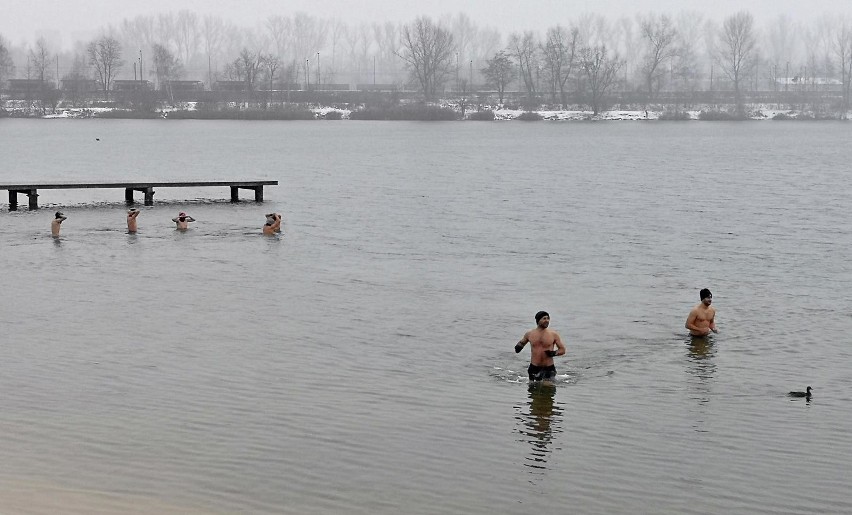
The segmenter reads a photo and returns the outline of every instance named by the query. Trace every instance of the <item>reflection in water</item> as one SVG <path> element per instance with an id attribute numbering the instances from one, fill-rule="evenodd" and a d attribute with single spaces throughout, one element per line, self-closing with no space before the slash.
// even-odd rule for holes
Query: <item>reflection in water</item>
<path id="1" fill-rule="evenodd" d="M 704 337 L 688 336 L 687 344 L 688 354 L 688 362 L 687 373 L 689 374 L 688 383 L 693 396 L 701 406 L 708 404 L 711 397 L 711 385 L 716 372 L 716 365 L 713 359 L 715 355 L 715 348 L 711 337 Z M 702 420 L 698 420 L 699 425 Z"/>
<path id="2" fill-rule="evenodd" d="M 520 414 L 518 418 L 521 425 L 519 431 L 532 446 L 530 453 L 526 458 L 525 466 L 537 469 L 545 469 L 548 456 L 554 433 L 562 432 L 558 422 L 562 417 L 562 409 L 558 405 L 554 406 L 554 399 L 557 387 L 551 381 L 531 382 L 528 388 L 529 396 L 529 405 L 517 407 Z"/>

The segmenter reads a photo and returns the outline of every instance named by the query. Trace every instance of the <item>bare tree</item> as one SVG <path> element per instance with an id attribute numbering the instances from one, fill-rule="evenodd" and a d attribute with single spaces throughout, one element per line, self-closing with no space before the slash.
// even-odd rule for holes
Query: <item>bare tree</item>
<path id="1" fill-rule="evenodd" d="M 165 14 L 160 14 L 157 16 L 154 28 L 155 41 L 170 48 L 179 48 L 177 40 L 178 29 L 177 28 L 177 21 L 174 13 L 170 12 Z"/>
<path id="2" fill-rule="evenodd" d="M 756 45 L 753 16 L 748 11 L 741 11 L 724 19 L 720 35 L 721 43 L 718 56 L 721 67 L 726 76 L 731 80 L 734 86 L 737 115 L 741 117 L 745 115 L 742 94 L 743 83 L 750 73 Z"/>
<path id="3" fill-rule="evenodd" d="M 497 89 L 500 105 L 503 103 L 506 87 L 513 81 L 515 65 L 510 56 L 504 51 L 500 51 L 495 54 L 493 58 L 486 61 L 487 67 L 481 70 L 486 79 L 488 85 Z"/>
<path id="4" fill-rule="evenodd" d="M 178 13 L 175 25 L 177 49 L 183 63 L 189 63 L 196 54 L 199 48 L 200 36 L 198 17 L 196 13 L 182 9 Z"/>
<path id="5" fill-rule="evenodd" d="M 492 56 L 502 48 L 502 34 L 494 28 L 478 29 L 472 47 L 472 53 L 475 59 L 482 61 Z"/>
<path id="6" fill-rule="evenodd" d="M 266 21 L 265 26 L 274 46 L 275 55 L 283 62 L 289 49 L 289 45 L 291 29 L 291 24 L 290 19 L 279 15 L 269 17 Z"/>
<path id="7" fill-rule="evenodd" d="M 11 57 L 8 45 L 2 36 L 0 36 L 0 83 L 2 83 L 6 80 L 14 75 L 15 69 L 14 63 Z"/>
<path id="8" fill-rule="evenodd" d="M 328 75 L 330 80 L 333 82 L 337 67 L 337 54 L 342 41 L 345 36 L 346 26 L 344 22 L 335 18 L 330 21 L 328 26 L 330 35 L 329 37 L 331 46 L 331 64 L 329 68 L 330 72 Z"/>
<path id="9" fill-rule="evenodd" d="M 577 58 L 576 54 L 579 47 L 579 30 L 576 26 L 568 29 L 558 25 L 547 30 L 546 43 L 542 46 L 542 53 L 554 102 L 558 90 L 560 103 L 564 106 L 567 102 L 567 96 L 566 85 L 573 73 Z"/>
<path id="10" fill-rule="evenodd" d="M 277 56 L 270 54 L 262 54 L 260 57 L 260 66 L 261 66 L 268 84 L 268 89 L 272 91 L 276 71 L 281 67 L 281 61 Z"/>
<path id="11" fill-rule="evenodd" d="M 701 13 L 683 12 L 677 18 L 673 72 L 676 89 L 694 94 L 698 86 L 698 81 L 702 75 L 699 68 L 699 53 L 701 49 L 701 32 L 700 28 L 703 22 Z"/>
<path id="12" fill-rule="evenodd" d="M 164 46 L 159 44 L 154 44 L 153 49 L 153 71 L 151 72 L 155 77 L 157 82 L 158 88 L 165 90 L 170 102 L 174 103 L 174 94 L 172 86 L 172 81 L 179 78 L 183 72 L 183 68 L 180 59 L 176 58 L 170 50 Z"/>
<path id="13" fill-rule="evenodd" d="M 319 50 L 323 47 L 326 35 L 324 22 L 306 14 L 299 12 L 292 17 L 291 27 L 292 45 L 295 52 L 295 57 L 302 60 L 311 57 Z"/>
<path id="14" fill-rule="evenodd" d="M 640 27 L 645 49 L 641 68 L 646 89 L 648 93 L 648 101 L 652 102 L 656 93 L 660 90 L 662 81 L 666 71 L 662 66 L 665 61 L 671 61 L 675 54 L 675 48 L 676 30 L 671 19 L 666 15 L 656 15 L 652 14 L 640 19 Z"/>
<path id="15" fill-rule="evenodd" d="M 519 66 L 519 73 L 528 93 L 528 103 L 531 105 L 534 101 L 536 94 L 537 73 L 539 68 L 539 57 L 538 46 L 534 32 L 528 31 L 522 35 L 515 33 L 510 36 L 509 48 L 517 62 Z"/>
<path id="16" fill-rule="evenodd" d="M 602 110 L 606 96 L 614 85 L 619 70 L 623 64 L 617 55 L 609 57 L 606 46 L 586 47 L 581 52 L 580 63 L 585 76 L 590 97 L 590 104 L 595 116 Z"/>
<path id="17" fill-rule="evenodd" d="M 780 67 L 786 77 L 789 73 L 789 65 L 793 60 L 794 47 L 797 36 L 797 30 L 788 16 L 783 14 L 778 16 L 768 29 L 768 37 L 769 61 L 776 69 Z M 774 75 L 777 76 L 777 70 Z"/>
<path id="18" fill-rule="evenodd" d="M 35 48 L 31 49 L 29 53 L 29 58 L 35 77 L 43 82 L 51 79 L 50 71 L 52 66 L 53 57 L 44 38 L 39 38 L 36 42 Z"/>
<path id="19" fill-rule="evenodd" d="M 840 67 L 840 74 L 842 85 L 841 93 L 840 120 L 847 120 L 850 107 L 850 94 L 852 91 L 852 21 L 847 16 L 839 21 L 837 29 L 834 34 L 833 49 L 836 58 Z"/>
<path id="20" fill-rule="evenodd" d="M 435 23 L 428 17 L 419 17 L 412 22 L 403 26 L 401 34 L 402 51 L 398 53 L 399 57 L 405 61 L 412 76 L 420 85 L 426 100 L 435 98 L 438 88 L 443 84 L 451 69 L 451 56 L 454 51 L 453 37 L 448 30 Z"/>
<path id="21" fill-rule="evenodd" d="M 62 77 L 63 82 L 67 80 L 67 85 L 63 84 L 63 92 L 67 100 L 76 105 L 83 100 L 88 92 L 87 82 L 90 80 L 88 61 L 84 51 L 75 51 L 71 69 L 66 75 Z"/>
<path id="22" fill-rule="evenodd" d="M 243 79 L 246 84 L 246 91 L 250 99 L 255 89 L 256 80 L 261 67 L 261 54 L 257 52 L 253 52 L 244 47 L 235 63 L 242 72 Z"/>
<path id="23" fill-rule="evenodd" d="M 87 50 L 90 64 L 93 65 L 103 92 L 104 98 L 108 100 L 110 88 L 113 80 L 123 64 L 121 57 L 121 47 L 118 41 L 112 36 L 103 36 L 89 43 Z"/>
<path id="24" fill-rule="evenodd" d="M 120 35 L 123 48 L 137 49 L 150 48 L 155 39 L 155 19 L 151 16 L 138 16 L 130 20 L 123 20 L 120 26 Z"/>

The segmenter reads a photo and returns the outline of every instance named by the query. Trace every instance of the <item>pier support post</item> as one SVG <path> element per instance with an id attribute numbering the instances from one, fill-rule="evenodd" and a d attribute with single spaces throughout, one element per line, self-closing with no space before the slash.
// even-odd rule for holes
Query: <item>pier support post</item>
<path id="1" fill-rule="evenodd" d="M 152 206 L 153 204 L 154 189 L 151 187 L 149 187 L 144 189 L 144 205 L 148 206 Z"/>
<path id="2" fill-rule="evenodd" d="M 38 210 L 38 205 L 37 201 L 38 197 L 37 190 L 34 189 L 27 192 L 29 202 L 28 202 L 30 210 Z"/>
<path id="3" fill-rule="evenodd" d="M 13 190 L 8 190 L 9 196 L 9 210 L 12 211 L 16 211 L 17 209 L 17 191 Z"/>
<path id="4" fill-rule="evenodd" d="M 257 186 L 254 188 L 255 196 L 255 201 L 258 202 L 262 203 L 264 201 L 263 194 L 263 186 Z"/>
<path id="5" fill-rule="evenodd" d="M 129 188 L 125 188 L 125 200 L 128 205 L 130 205 L 134 204 L 133 189 Z"/>
<path id="6" fill-rule="evenodd" d="M 239 188 L 236 186 L 231 185 L 233 186 L 230 186 L 230 201 L 233 203 L 239 202 Z"/>

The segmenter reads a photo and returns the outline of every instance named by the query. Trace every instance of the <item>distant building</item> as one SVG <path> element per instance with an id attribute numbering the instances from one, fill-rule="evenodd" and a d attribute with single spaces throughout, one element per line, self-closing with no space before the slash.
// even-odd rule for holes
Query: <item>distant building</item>
<path id="1" fill-rule="evenodd" d="M 212 89 L 215 91 L 232 92 L 243 92 L 247 90 L 245 81 L 220 80 L 213 83 Z"/>
<path id="2" fill-rule="evenodd" d="M 840 91 L 843 84 L 841 80 L 830 78 L 813 77 L 799 76 L 783 77 L 776 78 L 776 82 L 778 89 L 788 90 L 801 90 L 826 91 Z"/>
<path id="3" fill-rule="evenodd" d="M 204 91 L 204 84 L 202 81 L 192 80 L 167 80 L 162 83 L 160 89 L 162 90 L 171 89 L 172 93 L 195 92 Z"/>
<path id="4" fill-rule="evenodd" d="M 44 90 L 53 89 L 54 87 L 52 82 L 40 80 L 41 79 L 8 79 L 8 94 L 11 99 L 26 99 Z"/>
<path id="5" fill-rule="evenodd" d="M 112 91 L 118 92 L 139 91 L 152 91 L 153 89 L 151 81 L 146 80 L 114 80 L 112 84 Z"/>
<path id="6" fill-rule="evenodd" d="M 61 84 L 60 89 L 64 92 L 69 92 L 86 93 L 98 91 L 100 89 L 97 81 L 92 79 L 71 78 L 61 79 Z"/>
<path id="7" fill-rule="evenodd" d="M 397 91 L 400 89 L 397 84 L 384 84 L 362 83 L 356 85 L 356 90 L 361 91 L 393 92 Z"/>
<path id="8" fill-rule="evenodd" d="M 311 85 L 312 89 L 320 91 L 350 91 L 350 86 L 347 82 L 346 84 L 340 83 L 337 84 L 333 83 L 323 83 L 316 85 Z"/>

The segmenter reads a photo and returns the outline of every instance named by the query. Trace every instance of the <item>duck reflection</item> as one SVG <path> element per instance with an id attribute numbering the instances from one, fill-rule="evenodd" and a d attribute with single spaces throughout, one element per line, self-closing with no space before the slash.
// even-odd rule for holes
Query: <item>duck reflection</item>
<path id="1" fill-rule="evenodd" d="M 531 445 L 531 450 L 525 461 L 525 466 L 537 469 L 545 469 L 554 433 L 560 431 L 558 423 L 562 416 L 562 410 L 559 406 L 555 406 L 554 400 L 556 392 L 556 385 L 547 381 L 529 383 L 528 392 L 528 404 L 520 408 L 521 414 L 519 420 L 522 426 L 520 432 Z"/>

